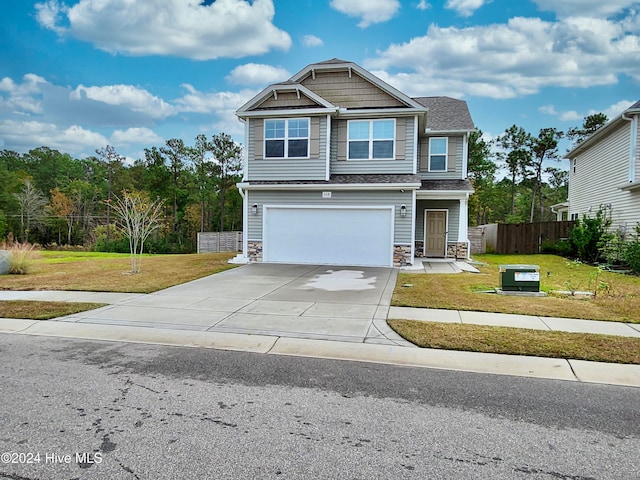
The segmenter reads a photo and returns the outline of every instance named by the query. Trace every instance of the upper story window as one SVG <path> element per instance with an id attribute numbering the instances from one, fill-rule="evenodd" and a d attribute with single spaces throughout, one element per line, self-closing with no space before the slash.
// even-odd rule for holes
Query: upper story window
<path id="1" fill-rule="evenodd" d="M 265 158 L 307 158 L 309 150 L 309 118 L 296 118 L 294 119 L 283 119 L 265 120 L 264 124 L 265 138 Z"/>
<path id="2" fill-rule="evenodd" d="M 439 172 L 443 172 L 447 171 L 448 140 L 446 137 L 433 137 L 429 139 L 429 171 Z"/>
<path id="3" fill-rule="evenodd" d="M 576 164 L 577 160 L 575 159 L 573 159 L 572 162 L 572 168 L 574 175 L 576 172 Z"/>
<path id="4" fill-rule="evenodd" d="M 395 133 L 395 119 L 387 120 L 353 120 L 348 122 L 348 159 L 394 159 Z"/>

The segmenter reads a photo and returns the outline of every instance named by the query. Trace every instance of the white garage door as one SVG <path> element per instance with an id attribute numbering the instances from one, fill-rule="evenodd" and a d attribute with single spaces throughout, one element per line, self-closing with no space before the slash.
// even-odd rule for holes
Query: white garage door
<path id="1" fill-rule="evenodd" d="M 392 266 L 393 258 L 393 207 L 357 208 L 359 207 L 328 208 L 264 206 L 263 259 L 268 262 L 371 266 Z"/>

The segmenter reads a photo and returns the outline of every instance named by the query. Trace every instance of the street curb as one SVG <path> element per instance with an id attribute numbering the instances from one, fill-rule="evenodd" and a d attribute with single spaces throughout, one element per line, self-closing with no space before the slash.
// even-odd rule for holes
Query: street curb
<path id="1" fill-rule="evenodd" d="M 60 337 L 132 343 L 157 344 L 170 346 L 203 348 L 350 361 L 368 362 L 404 366 L 442 369 L 478 373 L 519 376 L 537 378 L 640 387 L 640 365 L 629 365 L 523 356 L 415 348 L 408 348 L 403 346 L 345 342 L 259 335 L 252 335 L 218 332 L 180 330 L 130 326 L 121 326 L 38 321 L 32 320 L 8 319 L 0 324 L 0 333 L 9 334 Z"/>

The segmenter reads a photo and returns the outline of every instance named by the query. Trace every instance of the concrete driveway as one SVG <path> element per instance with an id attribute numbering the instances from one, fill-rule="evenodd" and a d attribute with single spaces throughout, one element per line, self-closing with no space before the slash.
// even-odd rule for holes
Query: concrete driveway
<path id="1" fill-rule="evenodd" d="M 387 344 L 404 344 L 403 340 L 387 327 L 386 321 L 397 273 L 397 269 L 372 267 L 344 267 L 311 265 L 251 264 L 147 295 L 137 295 L 103 308 L 66 317 L 60 320 L 84 323 L 94 323 L 224 332 Z"/>

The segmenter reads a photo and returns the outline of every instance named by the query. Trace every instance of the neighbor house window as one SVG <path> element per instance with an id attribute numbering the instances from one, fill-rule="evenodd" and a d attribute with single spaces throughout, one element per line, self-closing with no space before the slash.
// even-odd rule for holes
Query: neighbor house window
<path id="1" fill-rule="evenodd" d="M 445 137 L 434 137 L 429 139 L 429 171 L 447 171 L 448 139 Z"/>
<path id="2" fill-rule="evenodd" d="M 348 122 L 348 159 L 390 159 L 394 158 L 395 128 L 395 120 L 391 119 L 389 120 L 360 120 Z"/>
<path id="3" fill-rule="evenodd" d="M 301 119 L 287 119 L 265 120 L 265 158 L 307 158 L 309 149 L 309 118 L 303 118 Z"/>

